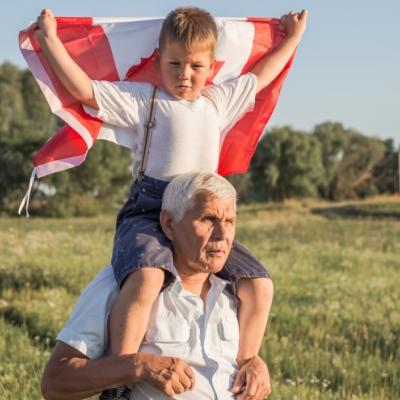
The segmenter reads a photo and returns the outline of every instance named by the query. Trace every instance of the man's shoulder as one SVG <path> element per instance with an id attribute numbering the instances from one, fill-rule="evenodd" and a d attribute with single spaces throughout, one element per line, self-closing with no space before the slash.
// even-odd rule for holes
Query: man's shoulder
<path id="1" fill-rule="evenodd" d="M 114 277 L 112 265 L 108 265 L 98 272 L 89 284 L 85 290 L 86 291 L 90 289 L 100 287 L 98 286 L 107 287 L 112 290 L 117 289 L 117 283 Z"/>
<path id="2" fill-rule="evenodd" d="M 102 269 L 92 280 L 80 296 L 68 321 L 58 335 L 57 339 L 76 349 L 89 358 L 96 358 L 103 354 L 107 340 L 107 320 L 113 304 L 118 293 L 118 286 L 113 274 L 112 267 L 109 265 Z"/>
<path id="3" fill-rule="evenodd" d="M 82 315 L 96 314 L 104 318 L 109 312 L 113 302 L 118 293 L 118 284 L 114 277 L 112 266 L 108 265 L 98 272 L 81 294 L 75 306 L 73 315 L 79 314 Z"/>

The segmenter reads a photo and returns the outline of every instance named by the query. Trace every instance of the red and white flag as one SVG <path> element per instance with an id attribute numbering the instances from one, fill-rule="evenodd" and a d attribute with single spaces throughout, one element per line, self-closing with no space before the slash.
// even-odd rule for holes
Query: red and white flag
<path id="1" fill-rule="evenodd" d="M 116 81 L 121 80 L 144 81 L 159 85 L 159 78 L 154 62 L 154 55 L 163 18 L 123 18 L 57 17 L 58 35 L 72 58 L 84 69 L 91 79 Z M 106 139 L 127 147 L 132 147 L 132 136 L 127 129 L 105 127 L 101 121 L 88 115 L 83 109 L 82 105 L 70 95 L 52 70 L 41 50 L 32 27 L 20 32 L 19 39 L 20 48 L 27 63 L 54 113 L 65 121 L 67 125 L 51 137 L 33 157 L 33 171 L 31 184 L 36 174 L 38 178 L 79 165 L 85 160 L 87 152 L 93 145 L 96 139 Z M 218 40 L 216 52 L 217 69 L 209 83 L 219 83 L 238 76 L 249 71 L 259 59 L 278 45 L 284 38 L 284 34 L 278 30 L 279 20 L 267 18 L 215 18 L 218 29 Z M 291 59 L 275 80 L 266 88 L 257 95 L 254 110 L 246 114 L 224 135 L 221 147 L 218 173 L 222 175 L 246 172 L 261 135 L 274 109 L 283 83 L 291 64 Z"/>

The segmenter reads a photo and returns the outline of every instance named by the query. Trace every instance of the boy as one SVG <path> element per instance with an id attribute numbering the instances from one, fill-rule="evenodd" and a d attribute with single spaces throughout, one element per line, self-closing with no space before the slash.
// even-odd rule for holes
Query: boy
<path id="1" fill-rule="evenodd" d="M 253 106 L 256 94 L 271 83 L 287 63 L 300 41 L 305 29 L 307 13 L 291 13 L 280 20 L 287 38 L 279 47 L 258 62 L 251 72 L 225 84 L 205 87 L 207 79 L 212 76 L 217 33 L 215 23 L 208 12 L 192 7 L 173 10 L 165 20 L 161 29 L 157 59 L 162 85 L 156 92 L 150 84 L 129 82 L 93 82 L 70 57 L 57 36 L 55 19 L 50 10 L 44 10 L 38 19 L 37 37 L 44 53 L 58 77 L 70 93 L 85 105 L 87 112 L 110 124 L 134 128 L 136 144 L 134 167 L 138 180 L 132 187 L 129 199 L 119 213 L 112 261 L 114 273 L 121 290 L 110 317 L 110 346 L 112 354 L 119 355 L 137 352 L 144 335 L 151 307 L 169 276 L 168 271 L 173 263 L 170 245 L 159 231 L 158 218 L 162 193 L 168 181 L 175 175 L 196 170 L 215 171 L 217 167 L 221 131 L 234 123 Z M 235 243 L 222 276 L 234 284 L 241 303 L 239 310 L 240 338 L 238 360 L 239 366 L 258 353 L 272 300 L 272 285 L 265 270 L 244 248 Z M 213 251 L 206 252 L 206 257 L 218 257 L 218 237 Z M 104 399 L 118 398 L 110 392 L 103 395 Z M 124 390 L 117 391 L 124 396 Z"/>

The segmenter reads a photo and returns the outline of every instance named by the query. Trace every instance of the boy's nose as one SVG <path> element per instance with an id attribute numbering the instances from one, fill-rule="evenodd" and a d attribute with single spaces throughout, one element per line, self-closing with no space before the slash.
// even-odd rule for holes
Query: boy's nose
<path id="1" fill-rule="evenodd" d="M 190 76 L 190 66 L 188 65 L 184 65 L 180 68 L 179 73 L 179 79 L 183 79 L 181 80 L 188 79 Z"/>

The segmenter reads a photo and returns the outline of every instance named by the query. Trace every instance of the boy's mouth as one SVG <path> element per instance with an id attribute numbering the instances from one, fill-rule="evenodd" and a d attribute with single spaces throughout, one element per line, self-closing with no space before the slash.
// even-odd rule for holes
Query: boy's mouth
<path id="1" fill-rule="evenodd" d="M 184 85 L 178 85 L 177 87 L 179 91 L 186 92 L 186 91 L 190 90 L 190 86 Z"/>

